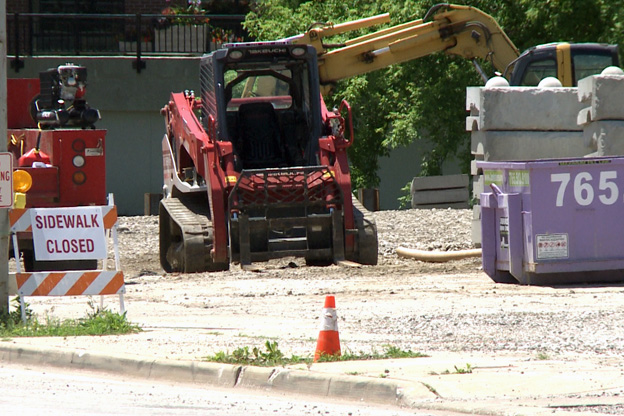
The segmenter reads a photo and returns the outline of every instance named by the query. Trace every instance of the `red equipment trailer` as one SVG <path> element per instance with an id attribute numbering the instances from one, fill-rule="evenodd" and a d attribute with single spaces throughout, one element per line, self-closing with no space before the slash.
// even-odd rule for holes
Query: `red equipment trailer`
<path id="1" fill-rule="evenodd" d="M 8 150 L 14 155 L 13 169 L 27 172 L 32 180 L 32 186 L 25 195 L 25 208 L 86 206 L 93 205 L 107 205 L 105 171 L 105 130 L 95 129 L 94 124 L 100 117 L 98 110 L 89 107 L 84 99 L 86 83 L 86 67 L 68 64 L 42 72 L 39 79 L 7 79 Z M 98 263 L 94 260 L 48 261 L 36 261 L 33 254 L 32 233 L 20 231 L 18 238 L 20 250 L 26 271 L 95 269 Z"/>

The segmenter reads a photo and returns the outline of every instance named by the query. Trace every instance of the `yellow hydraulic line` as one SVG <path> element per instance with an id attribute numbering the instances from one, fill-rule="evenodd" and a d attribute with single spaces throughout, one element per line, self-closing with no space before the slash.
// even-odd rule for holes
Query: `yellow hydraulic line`
<path id="1" fill-rule="evenodd" d="M 332 36 L 343 33 L 373 26 L 390 22 L 390 17 L 388 13 L 384 13 L 379 15 L 373 16 L 367 18 L 359 19 L 355 21 L 336 24 L 332 24 L 321 29 L 323 37 L 327 37 Z"/>
<path id="2" fill-rule="evenodd" d="M 354 21 L 337 24 L 330 23 L 322 27 L 314 27 L 301 35 L 290 38 L 290 42 L 297 44 L 308 44 L 312 46 L 316 49 L 318 54 L 326 52 L 323 42 L 324 38 L 351 31 L 369 27 L 376 25 L 390 22 L 390 18 L 388 13 L 379 15 Z"/>
<path id="3" fill-rule="evenodd" d="M 368 41 L 368 40 L 385 36 L 389 34 L 400 32 L 413 27 L 422 25 L 423 23 L 422 19 L 417 20 L 388 28 L 380 30 L 376 32 L 361 36 L 357 38 L 352 39 L 345 42 L 345 46 L 349 46 L 355 44 Z"/>

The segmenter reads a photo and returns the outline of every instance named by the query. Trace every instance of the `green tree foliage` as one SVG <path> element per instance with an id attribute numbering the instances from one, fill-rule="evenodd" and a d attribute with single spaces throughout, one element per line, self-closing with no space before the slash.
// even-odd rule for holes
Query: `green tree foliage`
<path id="1" fill-rule="evenodd" d="M 379 180 L 377 174 L 379 157 L 388 154 L 390 149 L 418 140 L 431 142 L 431 149 L 419 162 L 423 175 L 442 174 L 442 163 L 454 155 L 461 163 L 462 170 L 468 173 L 470 161 L 470 136 L 465 131 L 465 90 L 467 86 L 483 84 L 470 61 L 438 53 L 433 55 L 339 82 L 333 96 L 326 98 L 329 109 L 345 97 L 354 109 L 355 144 L 350 150 L 354 188 L 378 186 Z M 556 41 L 624 43 L 624 9 L 611 0 L 477 0 L 468 2 L 459 0 L 455 4 L 466 4 L 476 7 L 493 16 L 520 50 L 542 43 Z M 261 0 L 254 3 L 245 23 L 246 30 L 258 40 L 274 40 L 302 33 L 315 22 L 343 22 L 387 12 L 391 13 L 392 25 L 421 18 L 435 2 L 418 0 L 407 1 L 393 0 L 322 0 L 308 1 L 286 0 Z M 350 33 L 347 38 L 352 38 L 362 33 Z M 488 73 L 493 73 L 492 69 L 484 65 Z"/>

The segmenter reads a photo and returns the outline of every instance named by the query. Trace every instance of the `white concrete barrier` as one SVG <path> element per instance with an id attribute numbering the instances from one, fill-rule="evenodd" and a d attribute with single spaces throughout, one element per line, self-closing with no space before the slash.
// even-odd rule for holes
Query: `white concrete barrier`
<path id="1" fill-rule="evenodd" d="M 576 115 L 585 106 L 578 99 L 577 88 L 506 87 L 496 87 L 492 88 L 480 87 L 467 87 L 466 110 L 470 112 L 467 121 L 467 130 L 474 131 L 476 126 L 477 130 L 493 131 L 577 131 L 581 130 L 577 123 Z"/>
<path id="2" fill-rule="evenodd" d="M 582 103 L 584 108 L 578 113 L 577 121 L 579 125 L 584 126 L 592 122 L 604 120 L 624 120 L 624 75 L 595 75 L 580 80 L 578 86 L 578 100 Z"/>
<path id="3" fill-rule="evenodd" d="M 584 126 L 583 135 L 585 144 L 592 150 L 586 155 L 593 156 L 624 155 L 624 119 L 619 120 L 602 120 L 592 122 Z"/>
<path id="4" fill-rule="evenodd" d="M 583 156 L 593 151 L 589 141 L 585 140 L 583 131 L 539 131 L 531 130 L 523 131 L 518 130 L 514 131 L 473 131 L 471 135 L 471 148 L 473 157 L 484 156 L 478 160 L 494 161 L 505 160 L 530 160 L 546 158 L 571 157 Z"/>

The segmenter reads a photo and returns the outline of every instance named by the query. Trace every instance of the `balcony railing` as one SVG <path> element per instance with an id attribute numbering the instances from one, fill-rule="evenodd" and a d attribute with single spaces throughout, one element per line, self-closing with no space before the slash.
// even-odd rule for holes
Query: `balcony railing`
<path id="1" fill-rule="evenodd" d="M 247 36 L 242 26 L 244 15 L 172 15 L 150 14 L 82 14 L 14 13 L 7 15 L 7 52 L 13 68 L 17 71 L 23 66 L 22 57 L 27 56 L 62 56 L 69 55 L 102 56 L 135 56 L 136 60 L 133 65 L 139 73 L 146 63 L 141 60 L 141 56 L 186 55 L 200 55 L 217 49 L 222 43 L 247 40 Z"/>

